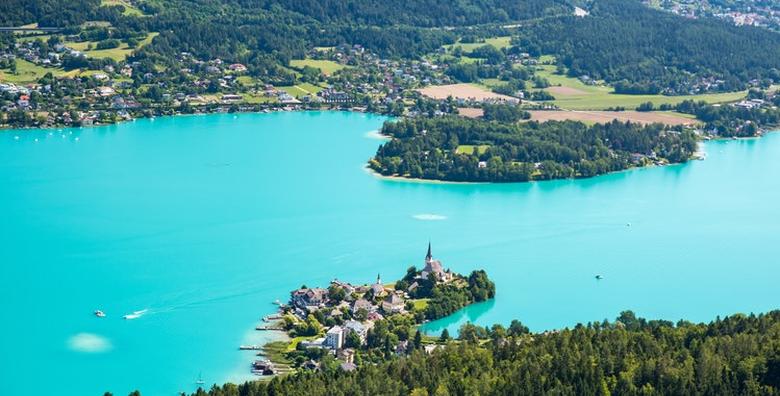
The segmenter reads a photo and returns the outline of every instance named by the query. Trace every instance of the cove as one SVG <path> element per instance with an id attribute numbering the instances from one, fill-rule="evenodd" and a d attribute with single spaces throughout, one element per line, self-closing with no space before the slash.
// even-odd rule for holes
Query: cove
<path id="1" fill-rule="evenodd" d="M 275 310 L 271 302 L 303 284 L 323 285 L 335 277 L 352 282 L 400 278 L 409 265 L 421 266 L 429 238 L 436 258 L 459 273 L 484 268 L 496 283 L 497 298 L 424 326 L 432 335 L 470 320 L 482 325 L 519 319 L 535 332 L 615 317 L 626 308 L 644 317 L 701 321 L 736 312 L 759 312 L 777 308 L 777 236 L 780 229 L 780 135 L 771 134 L 759 140 L 706 142 L 707 160 L 675 166 L 640 169 L 590 179 L 496 185 L 411 183 L 377 178 L 362 169 L 379 144 L 373 133 L 386 118 L 340 111 L 169 117 L 98 128 L 0 132 L 0 295 L 5 323 L 0 328 L 0 394 L 20 394 L 38 380 L 65 395 L 99 395 L 108 390 L 121 395 L 138 388 L 144 395 L 170 395 L 195 389 L 199 374 L 208 384 L 249 379 L 248 366 L 254 355 L 237 351 L 239 344 L 263 342 L 263 333 L 252 330 L 262 316 Z M 122 320 L 122 314 L 148 310 L 136 320 Z M 91 314 L 97 308 L 108 315 L 100 320 Z"/>

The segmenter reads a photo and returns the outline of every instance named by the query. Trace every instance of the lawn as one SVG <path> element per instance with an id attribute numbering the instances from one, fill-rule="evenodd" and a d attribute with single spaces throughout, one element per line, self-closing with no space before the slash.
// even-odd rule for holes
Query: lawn
<path id="1" fill-rule="evenodd" d="M 125 0 L 101 0 L 101 6 L 109 6 L 120 5 L 125 8 L 123 14 L 127 16 L 142 16 L 144 15 L 142 11 L 131 4 Z"/>
<path id="2" fill-rule="evenodd" d="M 55 77 L 68 76 L 72 76 L 78 74 L 78 70 L 67 72 L 59 68 L 45 68 L 34 64 L 25 60 L 16 59 L 17 73 L 12 75 L 9 70 L 0 70 L 0 81 L 20 84 L 27 83 L 31 83 L 36 81 L 47 73 L 52 73 Z"/>
<path id="3" fill-rule="evenodd" d="M 297 98 L 298 97 L 316 94 L 324 88 L 308 83 L 304 83 L 293 86 L 277 87 L 282 90 L 283 90 L 292 96 Z"/>
<path id="4" fill-rule="evenodd" d="M 419 311 L 423 311 L 427 308 L 429 299 L 425 298 L 423 299 L 417 299 L 413 300 L 414 310 Z"/>
<path id="5" fill-rule="evenodd" d="M 510 46 L 511 36 L 501 36 L 499 37 L 494 37 L 485 39 L 484 42 L 470 43 L 457 43 L 444 46 L 449 50 L 453 49 L 456 47 L 460 47 L 464 52 L 468 52 L 485 45 L 491 45 L 499 49 L 506 48 Z"/>
<path id="6" fill-rule="evenodd" d="M 603 110 L 608 108 L 621 106 L 627 109 L 633 109 L 645 102 L 651 102 L 656 106 L 663 104 L 676 104 L 688 99 L 701 100 L 711 103 L 733 102 L 745 97 L 746 91 L 692 95 L 671 96 L 657 95 L 637 95 L 615 94 L 611 86 L 601 85 L 597 86 L 587 85 L 577 79 L 554 73 L 555 67 L 551 65 L 539 66 L 536 74 L 547 79 L 553 85 L 547 89 L 556 99 L 552 102 L 563 109 L 578 110 Z"/>
<path id="7" fill-rule="evenodd" d="M 49 34 L 33 34 L 29 35 L 21 35 L 17 37 L 16 36 L 16 41 L 19 42 L 30 42 L 38 40 L 45 41 L 46 41 L 52 36 Z"/>
<path id="8" fill-rule="evenodd" d="M 308 66 L 320 69 L 324 75 L 330 75 L 334 73 L 339 70 L 344 69 L 346 66 L 333 61 L 327 60 L 304 59 L 304 60 L 290 60 L 290 66 L 297 69 L 302 69 L 306 66 Z"/>
<path id="9" fill-rule="evenodd" d="M 83 52 L 86 56 L 94 58 L 110 58 L 118 61 L 122 61 L 136 49 L 149 44 L 159 33 L 155 32 L 152 32 L 143 40 L 139 42 L 137 48 L 129 48 L 125 42 L 122 42 L 119 47 L 115 48 L 100 50 L 87 50 L 87 47 L 91 44 L 93 48 L 97 46 L 97 42 L 91 42 L 87 41 L 83 42 L 66 42 L 65 45 L 73 49 Z"/>
<path id="10" fill-rule="evenodd" d="M 476 149 L 478 154 L 482 154 L 491 146 L 487 145 L 477 145 L 479 146 L 471 145 L 459 145 L 456 149 L 456 153 L 461 154 L 474 154 L 475 149 Z"/>

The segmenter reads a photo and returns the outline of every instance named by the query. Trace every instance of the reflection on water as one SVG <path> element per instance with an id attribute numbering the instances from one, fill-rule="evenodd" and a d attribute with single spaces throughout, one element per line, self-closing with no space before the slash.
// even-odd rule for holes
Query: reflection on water
<path id="1" fill-rule="evenodd" d="M 456 312 L 449 316 L 441 319 L 424 324 L 421 328 L 426 334 L 433 335 L 437 335 L 446 328 L 453 337 L 457 334 L 457 330 L 464 324 L 468 322 L 477 322 L 478 319 L 494 307 L 496 300 L 492 299 L 484 302 L 473 304 Z"/>

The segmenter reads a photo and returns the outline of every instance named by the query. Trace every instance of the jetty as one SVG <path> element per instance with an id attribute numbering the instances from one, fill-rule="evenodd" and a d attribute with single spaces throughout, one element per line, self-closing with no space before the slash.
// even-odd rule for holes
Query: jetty
<path id="1" fill-rule="evenodd" d="M 261 350 L 262 348 L 262 346 L 256 345 L 240 345 L 239 348 L 239 350 Z"/>

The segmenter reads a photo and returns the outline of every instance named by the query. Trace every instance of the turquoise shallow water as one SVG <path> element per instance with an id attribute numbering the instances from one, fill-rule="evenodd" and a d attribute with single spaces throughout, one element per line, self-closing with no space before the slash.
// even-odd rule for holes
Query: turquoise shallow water
<path id="1" fill-rule="evenodd" d="M 399 278 L 410 264 L 421 265 L 429 237 L 436 257 L 459 273 L 483 267 L 497 283 L 497 298 L 425 327 L 432 334 L 470 319 L 484 325 L 518 318 L 536 331 L 614 317 L 625 308 L 651 318 L 704 320 L 736 312 L 765 311 L 779 307 L 777 290 L 780 219 L 780 135 L 771 134 L 763 139 L 706 143 L 708 159 L 678 166 L 637 170 L 584 180 L 504 185 L 463 185 L 398 182 L 378 179 L 361 169 L 380 142 L 367 133 L 380 127 L 383 117 L 345 113 L 276 113 L 159 118 L 101 128 L 40 131 L 0 132 L 0 296 L 4 318 L 0 331 L 0 395 L 47 394 L 46 385 L 64 395 L 98 395 L 109 389 L 120 396 L 138 387 L 145 396 L 191 391 L 200 372 L 207 383 L 245 379 L 253 355 L 236 351 L 238 344 L 262 341 L 261 334 L 252 330 L 261 317 L 274 309 L 270 303 L 301 284 L 324 284 L 334 277 L 356 282 L 371 281 L 379 271 L 386 280 Z M 136 320 L 122 320 L 121 315 L 143 309 L 148 312 Z M 95 319 L 93 309 L 105 310 L 108 318 Z"/>

